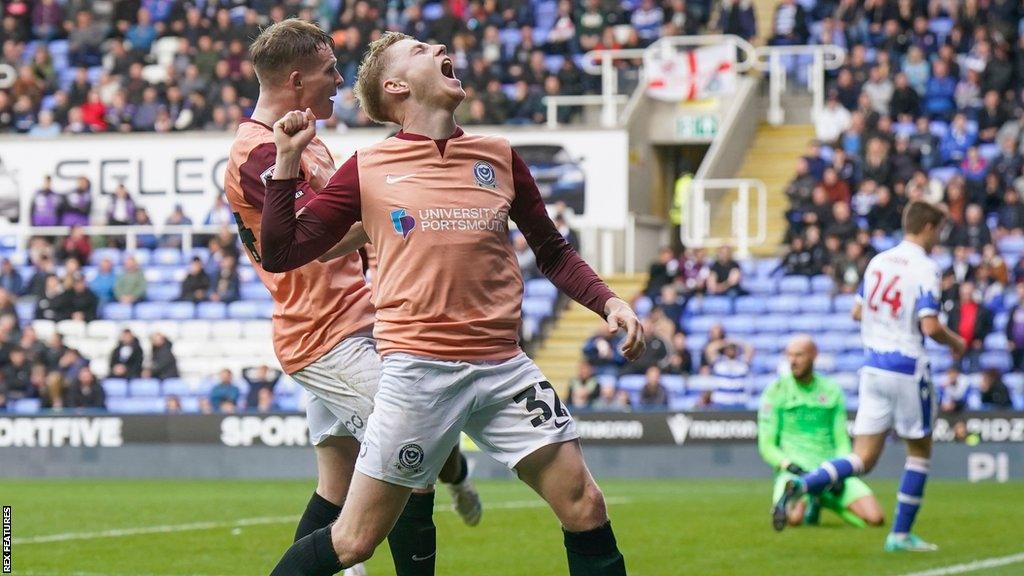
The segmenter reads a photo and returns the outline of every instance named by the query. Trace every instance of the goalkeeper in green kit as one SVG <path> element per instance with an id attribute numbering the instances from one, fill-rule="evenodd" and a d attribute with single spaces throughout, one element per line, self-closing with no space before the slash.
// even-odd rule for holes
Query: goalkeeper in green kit
<path id="1" fill-rule="evenodd" d="M 824 462 L 851 452 L 851 443 L 847 431 L 847 414 L 842 390 L 833 381 L 814 372 L 817 349 L 810 336 L 801 335 L 793 338 L 785 349 L 792 373 L 778 379 L 763 392 L 758 417 L 758 445 L 761 456 L 776 471 L 773 502 L 779 499 L 787 481 L 815 469 Z M 832 510 L 848 523 L 861 527 L 868 525 L 878 526 L 884 524 L 884 515 L 871 489 L 860 478 L 852 477 L 812 498 L 807 496 L 795 502 L 787 511 L 788 522 L 793 527 L 804 523 L 817 524 L 821 507 Z"/>

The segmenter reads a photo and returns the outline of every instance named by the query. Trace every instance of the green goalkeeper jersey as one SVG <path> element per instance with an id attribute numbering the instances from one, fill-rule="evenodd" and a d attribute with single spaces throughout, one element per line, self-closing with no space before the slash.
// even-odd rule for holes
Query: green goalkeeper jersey
<path id="1" fill-rule="evenodd" d="M 825 461 L 851 452 L 851 444 L 847 431 L 847 417 L 842 389 L 830 379 L 815 373 L 810 384 L 799 384 L 792 375 L 782 377 L 769 386 L 762 395 L 758 418 L 758 445 L 760 454 L 768 464 L 777 469 L 785 459 L 807 470 L 815 469 Z"/>

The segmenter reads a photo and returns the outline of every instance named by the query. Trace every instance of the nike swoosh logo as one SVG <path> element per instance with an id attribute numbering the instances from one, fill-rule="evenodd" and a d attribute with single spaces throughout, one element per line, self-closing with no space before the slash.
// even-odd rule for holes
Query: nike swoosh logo
<path id="1" fill-rule="evenodd" d="M 436 551 L 429 555 L 422 557 L 416 556 L 418 555 L 414 555 L 410 558 L 415 562 L 424 561 L 433 557 L 436 555 Z"/>
<path id="2" fill-rule="evenodd" d="M 555 427 L 559 429 L 560 429 L 566 426 L 571 420 L 572 419 L 566 419 L 566 420 L 560 423 L 556 420 L 554 422 Z"/>
<path id="3" fill-rule="evenodd" d="M 418 174 L 415 173 L 397 177 L 390 174 L 386 175 L 386 183 L 390 185 L 395 184 L 412 177 L 416 176 Z"/>

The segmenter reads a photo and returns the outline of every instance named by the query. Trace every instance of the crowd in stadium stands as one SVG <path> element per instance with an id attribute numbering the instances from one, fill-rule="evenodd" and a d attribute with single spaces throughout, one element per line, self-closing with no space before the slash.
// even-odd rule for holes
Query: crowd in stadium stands
<path id="1" fill-rule="evenodd" d="M 730 0 L 719 3 L 708 0 L 444 0 L 342 1 L 310 2 L 305 0 L 209 2 L 186 0 L 5 0 L 0 28 L 1 62 L 14 68 L 17 77 L 10 89 L 0 89 L 0 131 L 46 136 L 88 132 L 164 132 L 188 130 L 231 131 L 252 109 L 258 94 L 258 82 L 247 54 L 247 43 L 266 25 L 293 16 L 317 22 L 334 37 L 338 65 L 347 83 L 336 100 L 336 117 L 330 123 L 362 127 L 370 122 L 357 106 L 351 90 L 358 63 L 368 44 L 384 30 L 395 30 L 448 46 L 468 97 L 458 114 L 462 124 L 536 123 L 545 121 L 544 95 L 581 94 L 599 88 L 599 80 L 580 71 L 583 54 L 591 50 L 644 47 L 664 35 L 694 34 L 708 29 L 750 37 L 756 33 L 754 12 L 749 0 Z M 576 111 L 566 107 L 559 120 L 568 121 Z"/>
<path id="2" fill-rule="evenodd" d="M 665 406 L 664 383 L 674 374 L 712 374 L 721 377 L 713 390 L 703 390 L 693 408 L 742 404 L 742 397 L 733 398 L 732 381 L 748 377 L 754 346 L 726 336 L 721 324 L 713 325 L 696 362 L 687 354 L 686 312 L 712 300 L 727 314 L 741 309 L 768 312 L 804 310 L 798 301 L 779 311 L 742 297 L 750 287 L 770 294 L 787 286 L 781 279 L 804 277 L 811 281 L 789 282 L 798 293 L 816 296 L 824 286 L 836 304 L 825 302 L 828 313 L 847 313 L 871 256 L 899 242 L 902 207 L 915 198 L 945 204 L 951 219 L 943 235 L 942 315 L 947 324 L 969 342 L 969 352 L 940 378 L 941 411 L 963 411 L 973 390 L 977 397 L 976 407 L 1013 408 L 1013 398 L 1002 376 L 1018 378 L 1024 369 L 1024 160 L 1024 23 L 1019 2 L 1004 0 L 985 2 L 904 1 L 898 2 L 800 2 L 783 0 L 775 11 L 769 44 L 834 43 L 849 50 L 845 64 L 829 78 L 826 107 L 815 119 L 816 137 L 795 167 L 795 176 L 785 190 L 790 202 L 785 254 L 766 274 L 746 280 L 726 248 L 711 262 L 703 250 L 664 251 L 650 269 L 650 282 L 638 304 L 648 330 L 649 351 L 640 361 L 627 364 L 615 350 L 616 338 L 598 333 L 587 342 L 579 375 L 570 384 L 570 399 L 577 408 L 614 406 L 618 408 Z M 624 383 L 622 375 L 645 374 L 645 381 Z M 794 58 L 789 64 L 793 74 L 805 63 Z M 723 305 L 714 295 L 739 298 Z M 775 367 L 764 366 L 767 378 Z M 852 329 L 840 334 L 856 338 Z M 598 384 L 601 373 L 611 376 Z"/>

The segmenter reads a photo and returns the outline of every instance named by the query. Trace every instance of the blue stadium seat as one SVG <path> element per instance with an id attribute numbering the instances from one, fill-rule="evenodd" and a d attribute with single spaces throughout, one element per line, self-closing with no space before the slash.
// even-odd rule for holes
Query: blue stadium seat
<path id="1" fill-rule="evenodd" d="M 983 352 L 980 357 L 980 364 L 982 369 L 994 369 L 1002 372 L 1006 372 L 1010 370 L 1012 363 L 1009 353 L 1004 350 L 994 350 Z"/>
<path id="2" fill-rule="evenodd" d="M 757 295 L 774 295 L 777 291 L 777 284 L 776 280 L 772 278 L 754 276 L 744 277 L 742 284 L 743 287 L 752 294 Z"/>
<path id="3" fill-rule="evenodd" d="M 660 381 L 662 385 L 666 388 L 670 395 L 684 395 L 686 388 L 685 377 L 678 375 L 663 375 Z"/>
<path id="4" fill-rule="evenodd" d="M 800 297 L 792 295 L 782 295 L 768 298 L 767 303 L 768 310 L 772 313 L 783 314 L 793 314 L 799 311 L 800 303 Z"/>
<path id="5" fill-rule="evenodd" d="M 864 361 L 863 352 L 859 351 L 849 352 L 838 355 L 835 358 L 835 370 L 842 372 L 856 372 L 863 367 Z"/>
<path id="6" fill-rule="evenodd" d="M 1012 372 L 1004 375 L 1003 380 L 1004 383 L 1012 393 L 1024 394 L 1024 373 L 1016 372 Z"/>
<path id="7" fill-rule="evenodd" d="M 10 408 L 12 413 L 19 414 L 34 414 L 39 412 L 41 408 L 41 401 L 37 398 L 24 398 L 12 402 Z"/>
<path id="8" fill-rule="evenodd" d="M 526 297 L 544 297 L 552 299 L 556 299 L 558 295 L 558 289 L 546 278 L 538 278 L 526 281 L 524 292 Z"/>
<path id="9" fill-rule="evenodd" d="M 786 276 L 779 280 L 779 292 L 782 294 L 807 294 L 810 290 L 810 282 L 807 276 Z"/>
<path id="10" fill-rule="evenodd" d="M 695 409 L 698 398 L 695 396 L 683 396 L 679 397 L 669 397 L 669 410 L 676 411 L 687 411 Z"/>
<path id="11" fill-rule="evenodd" d="M 703 314 L 703 298 L 699 297 L 691 297 L 686 302 L 684 306 L 684 317 L 689 316 L 697 316 Z"/>
<path id="12" fill-rule="evenodd" d="M 993 324 L 995 330 L 1000 331 L 1005 330 L 1009 317 L 1009 312 L 1001 312 L 994 315 Z"/>
<path id="13" fill-rule="evenodd" d="M 758 315 L 767 313 L 767 305 L 764 298 L 753 296 L 743 296 L 736 299 L 735 304 L 735 310 L 737 314 L 756 314 Z"/>
<path id="14" fill-rule="evenodd" d="M 1024 253 L 1024 236 L 1015 236 L 1011 235 L 1000 239 L 997 243 L 997 248 L 1000 253 L 1009 253 L 1018 256 Z"/>
<path id="15" fill-rule="evenodd" d="M 135 305 L 134 318 L 139 320 L 152 321 L 166 318 L 165 314 L 165 310 L 169 307 L 169 303 L 155 302 L 142 302 Z"/>
<path id="16" fill-rule="evenodd" d="M 523 315 L 545 319 L 554 315 L 554 301 L 544 297 L 538 298 L 524 298 L 522 304 L 522 311 Z"/>
<path id="17" fill-rule="evenodd" d="M 727 315 L 733 313 L 733 300 L 731 297 L 719 296 L 707 296 L 703 298 L 702 307 L 702 313 L 708 315 Z"/>
<path id="18" fill-rule="evenodd" d="M 856 295 L 852 294 L 838 294 L 833 299 L 833 308 L 836 313 L 840 313 L 847 315 L 851 312 L 856 301 Z"/>
<path id="19" fill-rule="evenodd" d="M 785 315 L 775 315 L 769 314 L 760 316 L 755 321 L 756 328 L 759 333 L 767 333 L 774 334 L 789 332 L 790 317 Z"/>
<path id="20" fill-rule="evenodd" d="M 778 377 L 773 374 L 765 374 L 759 375 L 751 379 L 752 389 L 755 393 L 760 394 L 772 384 L 775 382 Z"/>
<path id="21" fill-rule="evenodd" d="M 953 167 L 939 167 L 933 168 L 929 171 L 929 177 L 940 181 L 945 185 L 955 176 L 960 174 L 959 168 Z"/>
<path id="22" fill-rule="evenodd" d="M 163 380 L 162 385 L 163 395 L 173 395 L 184 396 L 191 393 L 191 388 L 186 380 L 178 378 L 171 378 Z"/>
<path id="23" fill-rule="evenodd" d="M 835 287 L 835 283 L 831 277 L 823 275 L 819 275 L 811 277 L 811 292 L 818 294 L 831 294 Z"/>
<path id="24" fill-rule="evenodd" d="M 836 384 L 840 386 L 846 394 L 856 394 L 859 387 L 859 377 L 856 373 L 848 372 L 843 372 L 832 375 L 832 377 Z"/>
<path id="25" fill-rule="evenodd" d="M 165 311 L 163 318 L 171 320 L 187 320 L 195 318 L 195 304 L 191 302 L 173 302 L 164 305 Z"/>
<path id="26" fill-rule="evenodd" d="M 181 251 L 176 248 L 169 248 L 165 247 L 156 249 L 153 253 L 152 259 L 154 264 L 162 266 L 178 266 L 183 264 L 182 255 Z"/>
<path id="27" fill-rule="evenodd" d="M 645 318 L 650 314 L 654 307 L 653 301 L 648 296 L 639 296 L 633 303 L 633 307 L 635 311 L 640 318 Z"/>
<path id="28" fill-rule="evenodd" d="M 183 414 L 184 413 L 194 413 L 199 412 L 200 397 L 196 396 L 181 396 L 179 399 Z"/>
<path id="29" fill-rule="evenodd" d="M 227 305 L 222 302 L 202 302 L 197 304 L 196 309 L 196 316 L 198 319 L 209 320 L 219 320 L 227 318 Z"/>
<path id="30" fill-rule="evenodd" d="M 805 297 L 800 300 L 799 309 L 803 313 L 828 314 L 832 312 L 832 297 L 826 294 L 815 294 Z"/>
<path id="31" fill-rule="evenodd" d="M 780 262 L 780 258 L 767 258 L 758 260 L 756 266 L 758 277 L 769 277 L 772 272 L 777 268 Z"/>
<path id="32" fill-rule="evenodd" d="M 781 351 L 785 343 L 784 338 L 778 335 L 772 334 L 758 334 L 752 336 L 746 337 L 746 342 L 753 346 L 758 353 L 777 353 Z"/>
<path id="33" fill-rule="evenodd" d="M 754 374 L 772 374 L 776 373 L 782 360 L 782 356 L 778 354 L 755 354 L 751 362 L 751 369 Z"/>
<path id="34" fill-rule="evenodd" d="M 732 335 L 745 335 L 752 334 L 756 331 L 755 318 L 748 316 L 727 316 L 720 319 L 721 323 L 727 334 Z"/>
<path id="35" fill-rule="evenodd" d="M 132 305 L 113 302 L 103 305 L 101 317 L 108 320 L 122 321 L 129 320 L 132 318 Z"/>
<path id="36" fill-rule="evenodd" d="M 1007 347 L 1007 340 L 1005 332 L 994 332 L 987 335 L 984 341 L 984 348 L 990 350 L 1005 350 Z"/>
<path id="37" fill-rule="evenodd" d="M 228 304 L 228 317 L 232 319 L 257 319 L 265 317 L 261 315 L 263 311 L 260 302 L 250 301 L 237 301 Z"/>
<path id="38" fill-rule="evenodd" d="M 128 383 L 131 397 L 152 397 L 161 395 L 161 388 L 159 379 L 147 378 L 137 378 L 132 380 Z"/>
<path id="39" fill-rule="evenodd" d="M 827 332 L 814 339 L 821 352 L 834 354 L 856 349 L 860 347 L 860 343 L 851 339 L 847 335 Z"/>
<path id="40" fill-rule="evenodd" d="M 29 322 L 34 319 L 35 311 L 35 304 L 30 301 L 19 301 L 15 303 L 15 311 L 20 322 L 25 323 Z"/>
<path id="41" fill-rule="evenodd" d="M 684 320 L 684 327 L 687 333 L 693 335 L 706 335 L 712 326 L 720 323 L 719 319 L 711 316 L 698 316 L 696 317 L 691 317 Z"/>
<path id="42" fill-rule="evenodd" d="M 619 377 L 617 384 L 617 386 L 620 390 L 624 390 L 632 392 L 634 391 L 638 391 L 644 386 L 645 380 L 645 375 L 624 375 Z"/>
<path id="43" fill-rule="evenodd" d="M 102 388 L 108 397 L 126 397 L 128 394 L 128 389 L 127 380 L 120 378 L 107 378 L 102 381 Z"/>
<path id="44" fill-rule="evenodd" d="M 718 378 L 710 375 L 692 375 L 687 382 L 688 390 L 692 393 L 697 393 L 716 389 L 718 385 Z"/>
<path id="45" fill-rule="evenodd" d="M 182 258 L 182 262 L 186 263 L 190 261 L 193 257 L 197 257 L 205 263 L 209 258 L 209 249 L 205 247 L 194 247 L 188 252 L 187 256 L 183 254 Z M 240 258 L 240 262 L 248 261 L 248 258 Z"/>
<path id="46" fill-rule="evenodd" d="M 301 394 L 295 394 L 279 395 L 274 397 L 279 409 L 283 411 L 297 411 L 300 407 Z"/>
<path id="47" fill-rule="evenodd" d="M 90 259 L 92 264 L 97 265 L 105 259 L 109 259 L 115 265 L 121 264 L 122 258 L 122 251 L 116 248 L 98 248 L 93 250 Z"/>
<path id="48" fill-rule="evenodd" d="M 147 299 L 157 302 L 167 302 L 175 300 L 180 295 L 181 289 L 179 285 L 171 283 L 160 283 L 147 284 L 146 293 Z"/>
<path id="49" fill-rule="evenodd" d="M 250 283 L 259 282 L 259 278 L 254 268 L 250 267 L 240 266 L 238 269 L 239 278 L 242 283 Z"/>
<path id="50" fill-rule="evenodd" d="M 107 400 L 107 407 L 110 412 L 117 413 L 135 413 L 139 414 L 152 413 L 160 413 L 164 411 L 165 407 L 165 400 L 161 397 L 156 397 L 152 398 L 111 398 Z"/>
<path id="51" fill-rule="evenodd" d="M 929 355 L 929 362 L 933 371 L 938 372 L 944 372 L 953 366 L 953 361 L 950 355 L 944 352 Z"/>

